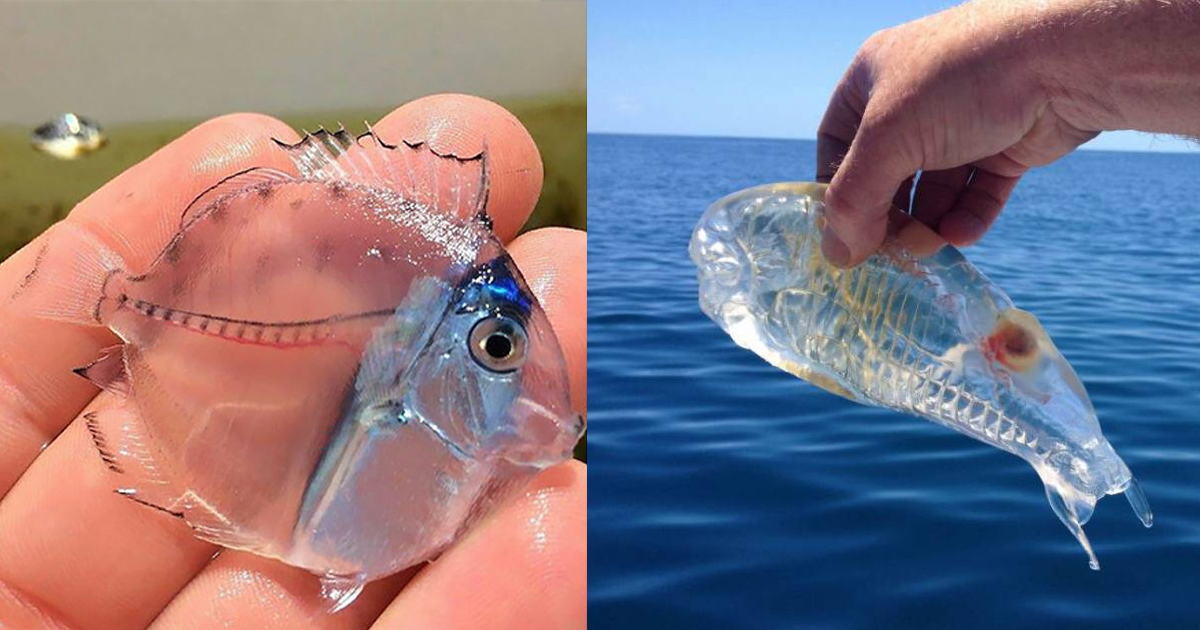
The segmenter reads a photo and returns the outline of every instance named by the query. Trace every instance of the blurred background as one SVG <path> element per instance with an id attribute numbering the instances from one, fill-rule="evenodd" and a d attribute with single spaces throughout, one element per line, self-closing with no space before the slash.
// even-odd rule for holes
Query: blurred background
<path id="1" fill-rule="evenodd" d="M 514 112 L 534 136 L 545 164 L 545 187 L 529 227 L 562 224 L 586 229 L 586 5 L 582 2 L 490 2 L 347 4 L 200 3 L 0 4 L 0 212 L 0 261 L 20 248 L 102 184 L 206 118 L 239 110 L 271 114 L 298 128 L 344 125 L 356 132 L 404 102 L 437 92 L 466 92 L 495 100 Z M 32 148 L 29 135 L 36 127 L 68 111 L 98 122 L 107 138 L 108 146 L 75 160 L 61 160 Z"/>

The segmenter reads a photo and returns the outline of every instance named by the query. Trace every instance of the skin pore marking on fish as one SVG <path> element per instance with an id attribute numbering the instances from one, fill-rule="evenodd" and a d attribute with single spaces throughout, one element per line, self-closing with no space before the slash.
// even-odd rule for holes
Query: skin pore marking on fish
<path id="1" fill-rule="evenodd" d="M 334 336 L 333 325 L 345 322 L 390 316 L 393 312 L 390 308 L 350 315 L 338 315 L 319 319 L 291 322 L 265 322 L 213 316 L 161 306 L 143 300 L 133 299 L 123 294 L 117 300 L 119 307 L 129 308 L 145 317 L 194 332 L 242 343 L 280 348 L 298 348 L 329 344 L 342 346 L 353 349 L 350 343 Z"/>

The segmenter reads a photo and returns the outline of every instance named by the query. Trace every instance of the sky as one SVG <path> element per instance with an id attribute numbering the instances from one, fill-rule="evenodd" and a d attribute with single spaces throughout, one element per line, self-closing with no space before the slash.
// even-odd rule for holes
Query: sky
<path id="1" fill-rule="evenodd" d="M 588 132 L 793 138 L 813 138 L 833 88 L 860 45 L 873 32 L 951 7 L 956 2 L 925 0 L 810 0 L 674 1 L 603 0 L 588 4 Z M 1125 131 L 1105 133 L 1085 146 L 1090 149 L 1200 152 L 1200 144 L 1178 138 Z"/>

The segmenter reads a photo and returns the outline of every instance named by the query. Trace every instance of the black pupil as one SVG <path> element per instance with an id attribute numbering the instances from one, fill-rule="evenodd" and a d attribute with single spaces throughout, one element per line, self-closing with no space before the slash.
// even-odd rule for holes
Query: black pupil
<path id="1" fill-rule="evenodd" d="M 491 358 L 498 359 L 505 359 L 512 353 L 512 342 L 507 336 L 500 333 L 493 333 L 486 338 L 484 345 L 484 349 Z"/>

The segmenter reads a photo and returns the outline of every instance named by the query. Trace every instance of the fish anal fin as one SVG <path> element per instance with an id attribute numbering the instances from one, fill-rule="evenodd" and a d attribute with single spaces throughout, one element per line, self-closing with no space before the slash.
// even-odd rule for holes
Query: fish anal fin
<path id="1" fill-rule="evenodd" d="M 197 538 L 228 548 L 256 552 L 261 546 L 255 536 L 243 532 L 232 522 L 191 492 L 186 492 L 181 501 L 182 515 Z"/>
<path id="2" fill-rule="evenodd" d="M 435 151 L 427 142 L 402 141 L 395 145 L 384 141 L 368 126 L 368 131 L 354 138 L 343 128 L 333 132 L 323 129 L 305 135 L 299 142 L 292 144 L 274 140 L 291 158 L 302 180 L 357 184 L 396 195 L 398 201 L 406 201 L 425 208 L 433 208 L 464 223 L 475 222 L 487 226 L 491 223 L 486 213 L 488 194 L 488 155 L 486 142 L 478 153 L 467 155 Z"/>
<path id="3" fill-rule="evenodd" d="M 159 505 L 141 497 L 137 489 L 133 488 L 117 488 L 114 492 L 119 495 L 129 499 L 138 504 L 167 514 L 180 519 L 184 518 L 183 512 Z"/>
<path id="4" fill-rule="evenodd" d="M 276 186 L 296 181 L 294 177 L 281 171 L 266 167 L 256 167 L 237 172 L 217 182 L 201 193 L 186 207 L 181 217 L 181 232 L 176 235 L 176 239 L 184 239 L 184 230 L 196 221 L 225 210 L 224 206 L 234 197 L 253 192 L 266 195 Z M 171 250 L 175 242 L 171 242 L 164 251 L 164 255 Z"/>
<path id="5" fill-rule="evenodd" d="M 171 483 L 171 471 L 167 470 L 155 455 L 153 443 L 129 398 L 119 397 L 116 402 L 84 413 L 85 425 L 102 462 L 109 470 L 117 475 L 115 485 L 117 494 L 170 513 L 180 513 L 180 499 L 182 495 Z"/>
<path id="6" fill-rule="evenodd" d="M 124 360 L 123 345 L 116 345 L 101 350 L 100 356 L 89 364 L 72 370 L 78 375 L 100 388 L 113 393 L 124 394 L 128 392 L 128 384 L 126 368 Z"/>

